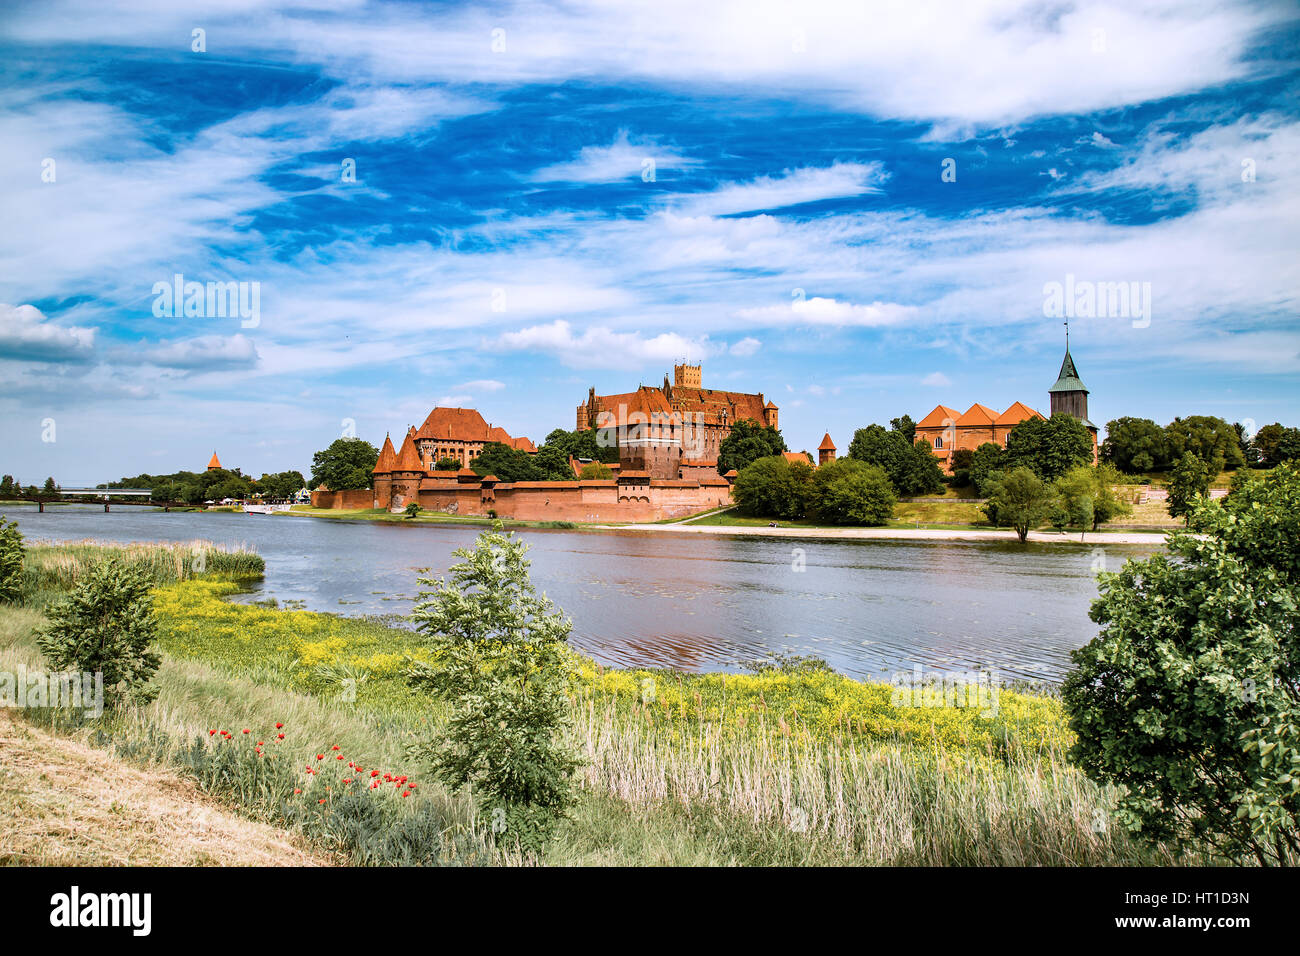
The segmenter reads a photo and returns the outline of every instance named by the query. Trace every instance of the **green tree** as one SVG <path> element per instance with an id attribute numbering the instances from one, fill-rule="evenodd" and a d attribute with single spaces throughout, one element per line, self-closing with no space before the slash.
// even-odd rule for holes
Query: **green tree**
<path id="1" fill-rule="evenodd" d="M 958 487 L 968 486 L 972 484 L 970 472 L 975 452 L 971 449 L 956 449 L 953 453 L 951 459 L 952 474 L 951 485 Z"/>
<path id="2" fill-rule="evenodd" d="M 909 415 L 905 414 L 898 418 L 891 419 L 890 424 L 891 430 L 901 434 L 909 445 L 915 443 L 915 431 L 916 425 Z"/>
<path id="3" fill-rule="evenodd" d="M 7 521 L 0 515 L 0 601 L 15 603 L 21 596 L 23 576 L 24 553 L 23 539 L 16 522 Z"/>
<path id="4" fill-rule="evenodd" d="M 1035 417 L 1024 420 L 1015 426 L 1008 435 L 1003 466 L 1004 470 L 1024 466 L 1046 481 L 1054 481 L 1076 465 L 1092 463 L 1092 437 L 1086 426 L 1071 415 L 1059 413 L 1048 419 Z"/>
<path id="5" fill-rule="evenodd" d="M 543 479 L 541 472 L 531 455 L 524 451 L 498 442 L 489 442 L 484 445 L 480 455 L 471 461 L 470 468 L 482 478 L 492 474 L 502 482 L 531 481 Z"/>
<path id="6" fill-rule="evenodd" d="M 378 458 L 378 451 L 374 446 L 360 438 L 338 438 L 324 450 L 318 451 L 313 455 L 311 474 L 311 485 L 314 489 L 323 483 L 332 491 L 363 489 L 370 487 L 372 473 Z"/>
<path id="7" fill-rule="evenodd" d="M 448 456 L 438 460 L 434 466 L 435 470 L 442 471 L 458 471 L 461 466 L 461 460 L 453 457 Z"/>
<path id="8" fill-rule="evenodd" d="M 47 477 L 42 489 L 43 496 L 58 496 L 58 488 L 53 477 Z"/>
<path id="9" fill-rule="evenodd" d="M 855 431 L 849 447 L 847 458 L 882 467 L 897 493 L 908 496 L 935 493 L 943 489 L 943 478 L 929 441 L 915 444 L 908 436 L 916 430 L 905 415 L 903 419 L 892 420 L 896 427 L 887 430 L 876 423 Z"/>
<path id="10" fill-rule="evenodd" d="M 608 480 L 614 477 L 613 472 L 606 463 L 594 461 L 583 466 L 580 473 L 581 480 Z"/>
<path id="11" fill-rule="evenodd" d="M 572 626 L 545 596 L 538 596 L 528 577 L 527 547 L 512 534 L 501 534 L 499 527 L 480 535 L 474 548 L 454 551 L 461 561 L 450 568 L 450 579 L 424 579 L 412 616 L 430 651 L 430 662 L 413 663 L 411 681 L 432 691 L 453 708 L 445 729 L 425 748 L 440 779 L 455 789 L 471 784 L 484 817 L 506 841 L 535 852 L 542 848 L 557 821 L 565 816 L 574 799 L 571 777 L 579 761 L 564 742 L 570 722 L 569 682 L 576 662 L 566 643 Z"/>
<path id="12" fill-rule="evenodd" d="M 1028 533 L 1039 526 L 1048 518 L 1056 501 L 1056 497 L 1051 486 L 1026 466 L 1017 466 L 992 483 L 989 492 L 989 500 L 985 507 L 985 513 L 994 524 L 1013 527 L 1022 543 L 1026 541 Z"/>
<path id="13" fill-rule="evenodd" d="M 599 429 L 586 429 L 579 431 L 568 431 L 557 428 L 547 435 L 543 447 L 553 447 L 560 451 L 566 461 L 570 458 L 587 459 L 611 464 L 619 462 L 619 448 L 614 444 L 603 446 L 599 443 Z"/>
<path id="14" fill-rule="evenodd" d="M 741 419 L 733 424 L 726 438 L 720 443 L 717 459 L 718 474 L 725 474 L 734 468 L 737 472 L 758 459 L 780 454 L 788 450 L 778 429 L 772 426 L 763 426 L 750 419 Z"/>
<path id="15" fill-rule="evenodd" d="M 1210 477 L 1205 462 L 1193 453 L 1185 453 L 1171 471 L 1168 483 L 1167 510 L 1171 517 L 1189 516 L 1196 498 L 1208 495 Z"/>
<path id="16" fill-rule="evenodd" d="M 738 472 L 733 484 L 732 495 L 740 509 L 750 515 L 790 520 L 802 518 L 806 513 L 810 488 L 809 481 L 813 473 L 811 465 L 801 462 L 791 462 L 781 454 L 761 458 L 748 464 Z"/>
<path id="17" fill-rule="evenodd" d="M 1102 524 L 1115 518 L 1132 512 L 1132 505 L 1115 490 L 1122 482 L 1122 477 L 1115 466 L 1106 461 L 1097 466 L 1079 465 L 1057 480 L 1056 487 L 1070 526 L 1097 529 Z"/>
<path id="18" fill-rule="evenodd" d="M 993 442 L 984 442 L 972 454 L 969 470 L 970 481 L 978 497 L 987 497 L 992 480 L 1002 475 L 1004 452 L 1001 446 Z"/>
<path id="19" fill-rule="evenodd" d="M 575 476 L 567 456 L 557 448 L 550 446 L 544 446 L 532 456 L 535 470 L 538 476 L 537 480 L 556 481 L 575 481 Z"/>
<path id="20" fill-rule="evenodd" d="M 1140 473 L 1169 468 L 1170 462 L 1169 441 L 1166 431 L 1150 419 L 1131 417 L 1122 417 L 1109 422 L 1106 427 L 1107 435 L 1100 448 L 1100 458 L 1127 473 Z"/>
<path id="21" fill-rule="evenodd" d="M 150 682 L 162 659 L 151 649 L 157 632 L 151 597 L 152 580 L 143 569 L 127 566 L 115 558 L 94 563 L 79 579 L 69 598 L 47 612 L 48 624 L 36 641 L 53 670 L 101 673 L 106 704 L 112 708 L 126 702 L 145 703 L 157 696 L 157 689 Z"/>
<path id="22" fill-rule="evenodd" d="M 1273 423 L 1259 429 L 1252 442 L 1257 451 L 1260 465 L 1271 468 L 1284 461 L 1300 459 L 1300 429 L 1283 427 L 1280 423 Z"/>
<path id="23" fill-rule="evenodd" d="M 1127 562 L 1118 573 L 1102 574 L 1090 617 L 1102 630 L 1088 645 L 1072 654 L 1074 668 L 1062 686 L 1062 699 L 1076 738 L 1070 757 L 1093 781 L 1116 788 L 1118 820 L 1140 837 L 1198 851 L 1209 850 L 1227 862 L 1294 863 L 1300 856 L 1297 816 L 1300 812 L 1300 634 L 1295 623 L 1300 593 L 1300 468 L 1287 464 L 1265 478 L 1248 482 L 1220 504 L 1203 498 L 1194 504 L 1187 531 L 1170 535 L 1166 554 Z"/>
<path id="24" fill-rule="evenodd" d="M 813 472 L 809 497 L 809 509 L 822 523 L 877 526 L 887 523 L 893 516 L 897 500 L 894 490 L 884 469 L 852 458 L 844 458 L 824 465 Z"/>
<path id="25" fill-rule="evenodd" d="M 0 496 L 6 496 L 14 492 L 14 480 L 12 475 L 7 474 L 0 478 Z"/>
<path id="26" fill-rule="evenodd" d="M 1186 418 L 1177 418 L 1166 427 L 1171 461 L 1180 461 L 1185 454 L 1193 454 L 1208 466 L 1212 478 L 1225 469 L 1234 469 L 1245 464 L 1235 429 L 1223 419 L 1211 416 L 1190 416 Z"/>
<path id="27" fill-rule="evenodd" d="M 298 471 L 292 470 L 275 473 L 263 474 L 259 482 L 263 493 L 275 498 L 290 498 L 307 485 L 303 475 Z"/>
<path id="28" fill-rule="evenodd" d="M 422 509 L 420 505 L 416 502 L 409 502 L 404 509 L 404 513 L 407 518 L 413 518 L 419 514 Z"/>

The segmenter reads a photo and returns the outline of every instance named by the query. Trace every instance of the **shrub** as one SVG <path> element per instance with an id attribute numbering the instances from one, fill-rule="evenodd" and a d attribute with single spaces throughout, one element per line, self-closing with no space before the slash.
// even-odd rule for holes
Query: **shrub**
<path id="1" fill-rule="evenodd" d="M 0 515 L 0 601 L 15 602 L 19 599 L 22 589 L 24 553 L 21 534 L 16 523 L 4 520 Z"/>
<path id="2" fill-rule="evenodd" d="M 607 480 L 613 478 L 613 472 L 606 464 L 599 462 L 590 462 L 582 467 L 580 474 L 581 480 Z"/>
<path id="3" fill-rule="evenodd" d="M 1170 535 L 1167 555 L 1127 563 L 1119 573 L 1104 574 L 1090 616 L 1103 630 L 1089 645 L 1073 653 L 1074 669 L 1063 684 L 1062 697 L 1077 739 L 1070 756 L 1093 780 L 1121 785 L 1117 811 L 1130 830 L 1151 841 L 1168 840 L 1179 846 L 1207 846 L 1224 858 L 1274 864 L 1300 861 L 1300 720 L 1300 646 L 1296 612 L 1300 599 L 1300 469 L 1292 466 L 1245 485 L 1220 505 L 1203 498 L 1192 506 L 1189 531 Z"/>
<path id="4" fill-rule="evenodd" d="M 1118 516 L 1132 513 L 1132 507 L 1128 502 L 1115 493 L 1115 486 L 1121 481 L 1121 477 L 1114 465 L 1104 462 L 1095 467 L 1087 465 L 1078 465 L 1056 481 L 1056 488 L 1061 497 L 1061 509 L 1067 517 L 1067 523 L 1072 526 L 1096 530 L 1104 523 Z"/>
<path id="5" fill-rule="evenodd" d="M 94 564 L 78 582 L 68 599 L 48 611 L 49 624 L 36 641 L 53 669 L 102 674 L 105 702 L 111 708 L 128 701 L 142 703 L 154 699 L 158 690 L 149 683 L 162 658 L 150 649 L 157 630 L 150 597 L 151 579 L 143 569 L 125 566 L 113 558 Z"/>
<path id="6" fill-rule="evenodd" d="M 732 491 L 734 499 L 743 512 L 751 515 L 792 520 L 803 517 L 807 508 L 809 488 L 808 483 L 813 471 L 809 464 L 791 462 L 781 454 L 757 459 L 740 470 L 735 479 Z"/>
<path id="7" fill-rule="evenodd" d="M 893 488 L 883 468 L 852 459 L 840 459 L 819 468 L 813 475 L 810 497 L 810 510 L 822 521 L 834 524 L 871 525 L 883 525 L 892 518 L 897 501 Z"/>
<path id="8" fill-rule="evenodd" d="M 1187 521 L 1192 510 L 1195 498 L 1208 494 L 1210 477 L 1208 468 L 1202 459 L 1195 454 L 1189 452 L 1182 457 L 1171 471 L 1168 484 L 1167 510 L 1171 517 L 1183 516 Z"/>
<path id="9" fill-rule="evenodd" d="M 450 568 L 450 579 L 419 579 L 433 590 L 422 589 L 412 615 L 418 630 L 425 636 L 434 664 L 412 660 L 411 681 L 442 696 L 453 708 L 442 738 L 425 747 L 439 778 L 454 788 L 472 785 L 480 808 L 498 834 L 527 851 L 538 852 L 573 802 L 572 775 L 578 762 L 562 742 L 571 722 L 568 691 L 575 663 L 566 642 L 572 626 L 545 597 L 537 595 L 529 579 L 525 544 L 498 528 L 480 535 L 474 548 L 454 552 L 462 561 Z"/>
<path id="10" fill-rule="evenodd" d="M 404 509 L 405 517 L 412 518 L 418 515 L 422 509 L 418 503 L 414 502 L 409 502 Z"/>

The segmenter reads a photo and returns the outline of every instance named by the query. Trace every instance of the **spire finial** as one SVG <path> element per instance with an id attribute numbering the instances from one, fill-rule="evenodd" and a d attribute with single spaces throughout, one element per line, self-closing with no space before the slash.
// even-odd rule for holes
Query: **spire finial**
<path id="1" fill-rule="evenodd" d="M 1067 352 L 1069 348 L 1069 336 L 1068 319 L 1064 321 L 1066 342 Z"/>

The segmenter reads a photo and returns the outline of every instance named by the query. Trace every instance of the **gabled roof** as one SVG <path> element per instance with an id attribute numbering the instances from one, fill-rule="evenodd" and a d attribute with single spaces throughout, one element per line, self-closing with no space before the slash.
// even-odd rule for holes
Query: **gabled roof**
<path id="1" fill-rule="evenodd" d="M 1067 349 L 1058 378 L 1055 384 L 1048 389 L 1049 393 L 1081 391 L 1087 393 L 1087 389 L 1079 377 L 1067 346 Z"/>
<path id="2" fill-rule="evenodd" d="M 915 426 L 919 428 L 941 428 L 956 422 L 959 416 L 959 411 L 943 405 L 938 405 Z"/>
<path id="3" fill-rule="evenodd" d="M 828 433 L 826 433 L 821 443 L 818 447 L 818 451 L 827 450 L 836 450 L 836 447 Z"/>
<path id="4" fill-rule="evenodd" d="M 598 396 L 597 400 L 599 408 L 596 424 L 597 428 L 621 427 L 630 424 L 640 424 L 662 422 L 667 423 L 674 411 L 659 388 L 641 386 L 636 392 L 607 396 Z M 637 414 L 639 421 L 628 422 L 633 414 Z"/>
<path id="5" fill-rule="evenodd" d="M 954 423 L 958 426 L 977 426 L 992 425 L 998 416 L 996 411 L 979 403 L 975 403 Z"/>
<path id="6" fill-rule="evenodd" d="M 385 441 L 379 454 L 377 462 L 372 471 L 375 474 L 385 474 L 391 472 L 397 460 L 397 457 L 390 436 L 386 434 Z"/>
<path id="7" fill-rule="evenodd" d="M 217 454 L 214 449 L 214 452 L 207 466 L 208 469 L 219 469 L 222 467 L 218 458 Z"/>
<path id="8" fill-rule="evenodd" d="M 476 409 L 434 407 L 416 434 L 416 438 L 433 440 L 444 439 L 471 442 L 482 442 L 499 439 L 489 438 L 490 430 L 488 424 Z"/>
<path id="9" fill-rule="evenodd" d="M 424 465 L 415 446 L 412 434 L 408 432 L 404 440 L 400 451 L 392 468 L 393 472 L 421 472 L 425 470 Z"/>
<path id="10" fill-rule="evenodd" d="M 1017 401 L 995 419 L 995 425 L 1013 425 L 1030 418 L 1039 418 L 1044 417 L 1035 410 Z"/>
<path id="11" fill-rule="evenodd" d="M 793 463 L 812 464 L 812 459 L 806 452 L 784 452 L 782 454 L 785 459 Z"/>

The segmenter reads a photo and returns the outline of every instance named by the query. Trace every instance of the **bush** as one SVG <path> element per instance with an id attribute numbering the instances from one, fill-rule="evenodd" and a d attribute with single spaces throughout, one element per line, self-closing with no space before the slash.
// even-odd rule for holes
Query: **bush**
<path id="1" fill-rule="evenodd" d="M 7 521 L 0 515 L 0 601 L 15 602 L 19 599 L 22 589 L 24 552 L 21 534 L 16 523 Z"/>
<path id="2" fill-rule="evenodd" d="M 809 502 L 810 510 L 819 520 L 834 524 L 869 525 L 883 525 L 892 518 L 897 501 L 893 488 L 883 468 L 852 459 L 840 459 L 821 467 L 813 474 Z"/>
<path id="3" fill-rule="evenodd" d="M 1078 465 L 1056 481 L 1056 488 L 1061 497 L 1061 509 L 1066 516 L 1065 524 L 1075 527 L 1096 530 L 1104 523 L 1119 516 L 1132 513 L 1132 506 L 1115 492 L 1115 486 L 1121 482 L 1121 476 L 1114 465 L 1104 462 L 1096 466 Z"/>
<path id="4" fill-rule="evenodd" d="M 740 509 L 750 515 L 791 520 L 802 518 L 806 512 L 809 494 L 809 481 L 813 472 L 810 464 L 791 462 L 781 454 L 757 459 L 740 470 L 733 484 L 732 494 Z"/>
<path id="5" fill-rule="evenodd" d="M 599 462 L 590 462 L 582 467 L 579 478 L 582 480 L 607 480 L 613 478 L 613 472 L 606 464 Z"/>
<path id="6" fill-rule="evenodd" d="M 525 544 L 496 528 L 480 535 L 474 548 L 455 551 L 462 561 L 450 568 L 450 579 L 419 579 L 433 590 L 422 590 L 412 615 L 418 630 L 425 636 L 434 664 L 412 660 L 411 682 L 440 694 L 453 708 L 444 736 L 426 747 L 438 776 L 455 789 L 472 784 L 479 805 L 494 831 L 527 851 L 538 852 L 574 800 L 571 776 L 578 762 L 561 741 L 571 719 L 568 692 L 575 664 L 566 642 L 572 626 L 544 596 L 538 597 L 529 579 Z"/>
<path id="7" fill-rule="evenodd" d="M 1189 517 L 1196 498 L 1208 495 L 1210 476 L 1209 471 L 1204 461 L 1193 453 L 1189 452 L 1182 457 L 1171 471 L 1168 484 L 1167 510 L 1171 517 L 1183 516 L 1186 521 Z"/>
<path id="8" fill-rule="evenodd" d="M 1090 616 L 1103 630 L 1089 645 L 1073 653 L 1075 668 L 1063 684 L 1062 697 L 1077 740 L 1070 757 L 1095 781 L 1120 785 L 1117 813 L 1128 828 L 1150 841 L 1169 840 L 1178 846 L 1207 847 L 1225 859 L 1277 864 L 1300 861 L 1297 815 L 1300 811 L 1300 635 L 1296 625 L 1300 585 L 1300 468 L 1284 466 L 1265 479 L 1246 483 L 1220 505 L 1205 499 L 1193 503 L 1189 531 L 1170 535 L 1167 555 L 1127 563 L 1119 573 L 1104 574 Z"/>
<path id="9" fill-rule="evenodd" d="M 54 670 L 102 674 L 105 703 L 110 708 L 125 702 L 145 703 L 154 698 L 158 690 L 149 683 L 162 658 L 150 649 L 155 639 L 156 626 L 150 593 L 152 579 L 143 569 L 125 566 L 113 558 L 94 564 L 78 582 L 68 599 L 48 611 L 49 624 L 37 639 L 38 646 Z"/>
<path id="10" fill-rule="evenodd" d="M 409 518 L 413 518 L 421 512 L 421 506 L 415 502 L 409 502 L 404 509 L 405 516 Z"/>

